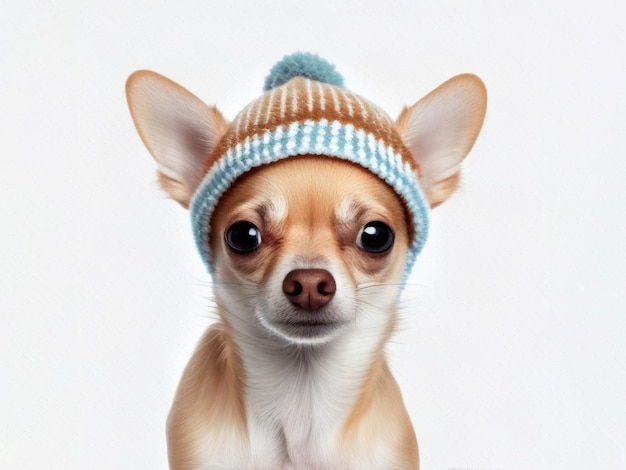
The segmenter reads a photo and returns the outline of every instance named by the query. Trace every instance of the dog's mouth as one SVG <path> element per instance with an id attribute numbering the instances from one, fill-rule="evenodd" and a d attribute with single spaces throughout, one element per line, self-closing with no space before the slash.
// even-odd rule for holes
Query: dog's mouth
<path id="1" fill-rule="evenodd" d="M 261 297 L 256 307 L 255 315 L 260 322 L 267 330 L 290 343 L 297 344 L 321 344 L 330 341 L 343 333 L 355 318 L 354 307 L 349 294 L 340 299 L 336 297 L 320 306 L 309 305 L 305 302 L 295 303 L 288 295 L 281 291 L 282 295 L 278 296 L 272 292 Z"/>
<path id="2" fill-rule="evenodd" d="M 297 340 L 319 340 L 328 337 L 345 325 L 345 322 L 335 321 L 308 319 L 294 320 L 281 321 L 276 324 L 277 328 L 287 337 Z"/>
<path id="3" fill-rule="evenodd" d="M 282 326 L 287 328 L 302 329 L 310 329 L 314 330 L 319 329 L 331 329 L 335 328 L 339 326 L 336 322 L 318 321 L 313 321 L 305 320 L 303 321 L 295 321 L 283 322 Z"/>

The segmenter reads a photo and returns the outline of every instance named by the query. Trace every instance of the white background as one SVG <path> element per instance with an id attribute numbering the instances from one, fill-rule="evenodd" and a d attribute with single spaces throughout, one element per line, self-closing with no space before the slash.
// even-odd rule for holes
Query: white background
<path id="1" fill-rule="evenodd" d="M 215 317 L 210 298 L 210 283 L 193 245 L 187 213 L 157 189 L 154 163 L 136 135 L 125 103 L 124 82 L 133 70 L 149 67 L 179 82 L 230 117 L 260 93 L 266 73 L 285 54 L 300 50 L 314 51 L 336 64 L 350 88 L 380 105 L 393 115 L 454 74 L 472 71 L 483 78 L 491 95 L 484 129 L 466 163 L 462 191 L 434 213 L 432 235 L 417 264 L 404 297 L 402 329 L 389 346 L 389 354 L 418 435 L 423 469 L 614 469 L 626 467 L 626 190 L 626 3 L 619 1 L 402 1 L 138 1 L 2 2 L 0 17 L 0 469 L 165 469 L 164 422 L 179 376 L 199 336 Z"/>

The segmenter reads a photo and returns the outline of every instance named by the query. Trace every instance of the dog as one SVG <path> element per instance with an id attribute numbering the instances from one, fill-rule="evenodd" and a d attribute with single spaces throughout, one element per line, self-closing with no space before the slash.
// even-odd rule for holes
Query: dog
<path id="1" fill-rule="evenodd" d="M 486 110 L 486 89 L 480 78 L 467 73 L 450 79 L 411 106 L 405 107 L 395 122 L 371 102 L 343 87 L 343 78 L 332 65 L 313 54 L 297 53 L 278 62 L 266 80 L 265 93 L 228 122 L 216 107 L 209 106 L 181 86 L 154 72 L 142 70 L 130 75 L 126 87 L 129 108 L 140 137 L 157 162 L 160 185 L 176 201 L 190 210 L 196 244 L 212 278 L 219 320 L 206 331 L 183 374 L 167 421 L 168 460 L 172 469 L 419 469 L 418 442 L 397 384 L 387 366 L 384 349 L 397 324 L 399 296 L 428 233 L 428 211 L 447 200 L 460 183 L 460 164 L 471 149 L 481 128 Z"/>

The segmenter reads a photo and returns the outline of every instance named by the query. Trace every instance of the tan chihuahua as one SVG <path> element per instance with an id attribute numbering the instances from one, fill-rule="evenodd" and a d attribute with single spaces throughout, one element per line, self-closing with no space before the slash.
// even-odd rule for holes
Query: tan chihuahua
<path id="1" fill-rule="evenodd" d="M 461 162 L 473 146 L 485 116 L 486 90 L 476 75 L 457 75 L 402 112 L 395 122 L 371 102 L 345 89 L 334 67 L 315 55 L 298 53 L 284 58 L 270 72 L 263 95 L 245 108 L 229 124 L 215 107 L 208 106 L 179 85 L 151 71 L 137 71 L 127 81 L 128 104 L 139 135 L 159 165 L 160 184 L 177 202 L 190 209 L 195 238 L 201 255 L 212 276 L 220 320 L 208 329 L 182 376 L 166 427 L 171 469 L 419 469 L 417 441 L 398 386 L 387 367 L 384 348 L 396 325 L 398 298 L 428 232 L 428 211 L 446 200 L 458 186 Z"/>

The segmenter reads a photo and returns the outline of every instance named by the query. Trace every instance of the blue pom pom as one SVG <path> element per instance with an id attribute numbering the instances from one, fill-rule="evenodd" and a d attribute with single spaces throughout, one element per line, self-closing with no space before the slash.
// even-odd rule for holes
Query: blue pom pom
<path id="1" fill-rule="evenodd" d="M 299 52 L 286 56 L 273 66 L 265 81 L 264 87 L 264 91 L 280 86 L 295 77 L 301 76 L 306 78 L 341 87 L 344 87 L 344 80 L 342 75 L 338 73 L 333 65 L 316 54 L 305 52 Z"/>

